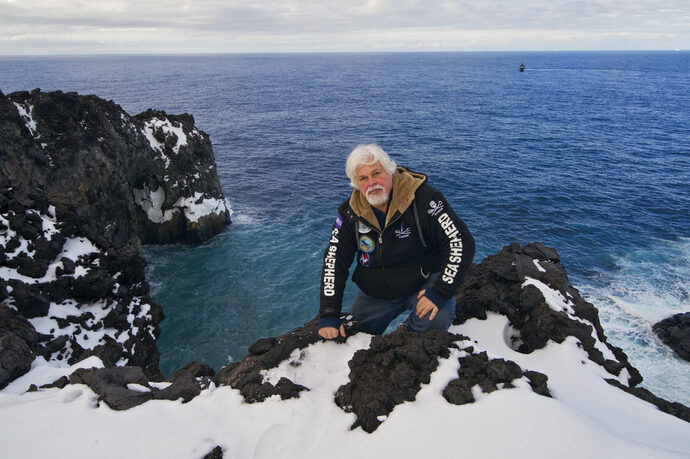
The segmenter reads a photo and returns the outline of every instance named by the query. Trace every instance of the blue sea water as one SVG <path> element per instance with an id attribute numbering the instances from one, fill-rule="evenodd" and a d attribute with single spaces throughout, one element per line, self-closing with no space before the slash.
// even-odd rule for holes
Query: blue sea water
<path id="1" fill-rule="evenodd" d="M 651 332 L 652 323 L 675 313 L 690 311 L 690 52 L 555 52 L 547 53 L 451 53 L 22 57 L 0 57 L 0 88 L 4 93 L 32 89 L 74 91 L 114 100 L 132 115 L 150 108 L 191 113 L 213 142 L 220 179 L 234 211 L 231 228 L 200 246 L 147 247 L 148 274 L 154 300 L 163 305 L 166 314 L 159 343 L 163 373 L 168 374 L 192 359 L 217 367 L 242 357 L 255 340 L 288 332 L 313 317 L 318 310 L 318 283 L 321 260 L 337 205 L 350 193 L 343 166 L 347 153 L 359 143 L 378 142 L 400 164 L 429 175 L 430 183 L 443 191 L 479 243 L 475 263 L 512 242 L 538 241 L 557 248 L 573 284 L 598 308 L 609 340 L 624 350 L 646 379 L 643 385 L 658 395 L 690 405 L 690 364 L 674 356 Z M 354 292 L 351 286 L 346 293 L 346 310 Z M 527 71 L 517 72 L 521 62 Z"/>

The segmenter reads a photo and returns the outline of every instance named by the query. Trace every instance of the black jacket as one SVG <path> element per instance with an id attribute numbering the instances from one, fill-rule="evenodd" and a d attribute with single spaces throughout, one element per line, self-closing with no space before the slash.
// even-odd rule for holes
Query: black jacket
<path id="1" fill-rule="evenodd" d="M 338 317 L 341 311 L 343 294 L 350 267 L 355 256 L 357 265 L 353 275 L 353 280 L 363 292 L 375 298 L 388 299 L 404 298 L 418 290 L 432 272 L 441 272 L 434 288 L 443 299 L 455 296 L 471 265 L 475 250 L 474 239 L 462 220 L 458 218 L 440 192 L 427 184 L 425 175 L 398 167 L 393 176 L 393 195 L 388 209 L 384 229 L 380 228 L 371 206 L 358 190 L 354 190 L 350 198 L 342 203 L 332 230 L 329 245 L 325 252 L 321 278 L 320 305 L 320 317 Z"/>

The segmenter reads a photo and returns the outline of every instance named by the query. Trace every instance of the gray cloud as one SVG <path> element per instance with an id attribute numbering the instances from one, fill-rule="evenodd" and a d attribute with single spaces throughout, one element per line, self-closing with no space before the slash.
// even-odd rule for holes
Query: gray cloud
<path id="1" fill-rule="evenodd" d="M 228 1 L 210 0 L 193 2 L 174 0 L 165 2 L 120 0 L 97 2 L 77 0 L 0 0 L 0 54 L 13 54 L 49 52 L 86 52 L 89 48 L 103 52 L 192 52 L 372 50 L 437 49 L 443 50 L 490 49 L 607 49 L 690 48 L 690 8 L 686 0 L 668 0 L 659 2 L 651 0 L 550 0 L 497 1 L 441 0 L 327 0 L 318 2 L 304 0 Z"/>

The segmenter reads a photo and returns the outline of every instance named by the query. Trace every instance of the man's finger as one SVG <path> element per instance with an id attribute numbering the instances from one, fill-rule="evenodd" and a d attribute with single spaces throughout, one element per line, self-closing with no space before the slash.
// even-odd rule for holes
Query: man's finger
<path id="1" fill-rule="evenodd" d="M 339 329 L 340 333 L 340 334 L 342 337 L 346 337 L 346 335 L 345 330 L 343 325 L 341 324 Z"/>
<path id="2" fill-rule="evenodd" d="M 429 318 L 430 321 L 434 319 L 437 314 L 438 310 L 438 308 L 434 306 L 433 310 L 432 310 L 430 315 Z"/>
<path id="3" fill-rule="evenodd" d="M 325 327 L 318 330 L 318 334 L 322 337 L 326 339 L 332 339 L 336 337 L 338 333 L 337 329 L 333 327 Z"/>
<path id="4" fill-rule="evenodd" d="M 425 291 L 425 289 L 421 290 L 418 294 L 417 299 L 419 299 L 424 295 Z"/>
<path id="5" fill-rule="evenodd" d="M 429 309 L 428 305 L 423 305 L 420 311 L 419 310 L 417 314 L 420 318 L 424 318 L 426 316 L 430 309 Z"/>

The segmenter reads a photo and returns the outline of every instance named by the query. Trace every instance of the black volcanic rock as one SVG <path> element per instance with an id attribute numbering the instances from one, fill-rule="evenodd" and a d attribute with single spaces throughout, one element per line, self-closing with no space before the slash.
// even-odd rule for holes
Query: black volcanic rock
<path id="1" fill-rule="evenodd" d="M 9 139 L 7 176 L 29 194 L 41 196 L 58 210 L 58 220 L 69 220 L 83 235 L 96 242 L 106 239 L 118 246 L 125 245 L 135 234 L 145 243 L 198 242 L 212 237 L 229 223 L 229 215 L 217 174 L 211 144 L 208 135 L 194 127 L 194 119 L 189 115 L 169 115 L 151 110 L 132 117 L 113 102 L 90 96 L 56 92 L 44 93 L 37 90 L 9 94 L 0 104 L 6 111 L 0 125 L 13 134 Z M 37 221 L 35 217 L 28 225 L 21 225 L 25 232 L 37 235 Z M 170 221 L 156 223 L 150 219 L 157 212 L 171 215 Z M 151 192 L 157 194 L 152 202 Z"/>
<path id="2" fill-rule="evenodd" d="M 196 362 L 190 362 L 170 377 L 166 382 L 151 382 L 140 367 L 132 366 L 105 368 L 78 369 L 67 378 L 63 377 L 43 388 L 63 387 L 67 384 L 84 384 L 88 386 L 111 408 L 115 410 L 125 410 L 141 404 L 152 399 L 181 400 L 186 403 L 198 395 L 213 384 L 214 371 L 207 365 Z"/>
<path id="3" fill-rule="evenodd" d="M 42 338 L 25 318 L 13 309 L 6 307 L 0 307 L 0 387 L 4 387 L 10 382 L 28 372 L 36 355 L 44 351 L 39 343 Z"/>
<path id="4" fill-rule="evenodd" d="M 369 349 L 357 351 L 349 362 L 350 372 L 350 382 L 340 387 L 335 396 L 335 401 L 344 411 L 356 413 L 357 419 L 351 428 L 361 427 L 367 432 L 372 432 L 383 422 L 382 418 L 388 415 L 394 407 L 406 401 L 413 401 L 422 384 L 429 383 L 431 374 L 438 366 L 438 357 L 446 358 L 450 356 L 450 347 L 458 347 L 453 343 L 463 337 L 446 332 L 432 331 L 422 334 L 410 332 L 404 328 L 400 328 L 388 335 L 373 337 Z"/>
<path id="5" fill-rule="evenodd" d="M 192 115 L 168 115 L 164 111 L 149 110 L 131 118 L 140 125 L 151 146 L 159 155 L 156 161 L 162 172 L 139 177 L 133 181 L 140 237 L 143 243 L 201 242 L 220 232 L 229 222 L 229 213 L 226 209 L 223 194 L 218 179 L 212 147 L 207 134 L 197 129 Z M 152 221 L 152 214 L 160 215 L 162 222 Z M 197 208 L 204 210 L 204 215 L 197 215 Z"/>
<path id="6" fill-rule="evenodd" d="M 175 372 L 167 381 L 171 382 L 171 385 L 155 393 L 153 398 L 160 399 L 176 400 L 181 399 L 186 403 L 198 395 L 204 389 L 208 388 L 213 382 L 213 377 L 215 373 L 212 368 L 207 365 L 197 362 L 190 362 Z"/>
<path id="7" fill-rule="evenodd" d="M 68 384 L 86 384 L 112 409 L 127 409 L 153 399 L 190 400 L 213 385 L 228 385 L 238 390 L 248 403 L 260 402 L 270 397 L 293 398 L 310 389 L 282 376 L 275 384 L 263 379 L 265 372 L 285 362 L 298 367 L 311 345 L 319 341 L 315 319 L 292 332 L 256 341 L 242 360 L 224 367 L 216 375 L 209 366 L 192 361 L 163 383 L 158 367 L 158 350 L 155 343 L 163 316 L 162 308 L 150 300 L 140 243 L 195 242 L 209 238 L 229 223 L 229 212 L 219 185 L 208 136 L 194 127 L 193 117 L 150 110 L 132 118 L 112 101 L 63 92 L 43 93 L 37 90 L 0 96 L 0 260 L 5 278 L 0 279 L 0 389 L 29 370 L 35 356 L 73 364 L 95 355 L 107 368 L 80 369 L 46 387 L 64 387 Z M 489 310 L 508 318 L 504 339 L 516 351 L 528 353 L 574 336 L 590 360 L 617 378 L 608 382 L 688 421 L 688 407 L 661 399 L 636 386 L 642 378 L 621 350 L 607 343 L 595 306 L 586 302 L 570 284 L 556 250 L 535 242 L 524 247 L 514 243 L 472 267 L 457 298 L 457 325 L 471 318 L 485 319 Z M 458 373 L 442 392 L 448 402 L 459 405 L 473 402 L 478 389 L 485 393 L 527 384 L 537 393 L 549 397 L 548 375 L 525 369 L 512 361 L 491 358 L 484 352 L 476 352 L 470 339 L 447 332 L 430 332 L 419 335 L 400 329 L 388 335 L 373 338 L 368 348 L 357 351 L 349 363 L 349 381 L 338 389 L 333 402 L 356 415 L 355 426 L 372 433 L 398 404 L 415 399 L 423 383 L 428 383 L 440 360 L 457 355 Z M 347 318 L 348 337 L 357 332 L 356 323 Z M 677 325 L 668 332 L 677 338 L 684 336 Z M 218 447 L 209 454 L 215 457 L 223 456 Z"/>
<path id="8" fill-rule="evenodd" d="M 564 268 L 560 263 L 557 251 L 538 243 L 521 246 L 515 243 L 505 247 L 497 254 L 489 256 L 478 265 L 473 265 L 457 297 L 455 324 L 460 324 L 471 318 L 485 319 L 489 310 L 506 316 L 510 323 L 509 345 L 518 352 L 530 353 L 545 346 L 549 340 L 560 343 L 568 336 L 576 337 L 592 361 L 602 366 L 617 377 L 624 368 L 628 371 L 630 386 L 638 385 L 642 380 L 640 374 L 628 361 L 622 350 L 608 343 L 599 319 L 597 309 L 582 298 L 577 290 L 570 283 Z M 539 285 L 554 291 L 559 298 L 556 310 L 551 306 L 540 289 Z M 607 359 L 596 345 L 597 341 L 603 343 L 617 360 Z"/>
<path id="9" fill-rule="evenodd" d="M 215 377 L 216 385 L 227 385 L 239 390 L 247 402 L 260 402 L 273 395 L 279 395 L 282 399 L 295 397 L 304 387 L 295 384 L 288 380 L 280 381 L 275 385 L 263 381 L 262 371 L 276 367 L 283 361 L 289 359 L 295 349 L 303 349 L 321 339 L 316 332 L 317 319 L 313 319 L 303 326 L 294 331 L 276 338 L 261 339 L 249 347 L 250 353 L 240 361 L 229 365 L 221 369 Z"/>
<path id="10" fill-rule="evenodd" d="M 163 314 L 161 307 L 150 300 L 144 273 L 145 261 L 141 253 L 141 243 L 198 242 L 210 238 L 229 224 L 229 213 L 217 175 L 209 136 L 196 128 L 192 116 L 150 111 L 133 117 L 112 101 L 70 93 L 33 91 L 0 96 L 0 261 L 8 277 L 0 280 L 0 309 L 11 308 L 27 319 L 41 318 L 40 343 L 46 358 L 72 363 L 96 355 L 108 366 L 127 364 L 140 367 L 147 377 L 159 377 L 158 350 L 155 344 Z M 0 351 L 0 361 L 15 361 L 18 356 L 32 357 L 15 338 L 6 338 Z M 12 374 L 20 374 L 27 365 L 22 364 Z M 0 327 L 0 337 L 9 332 Z M 0 389 L 6 384 L 0 377 Z"/>
<path id="11" fill-rule="evenodd" d="M 522 353 L 530 353 L 545 346 L 550 340 L 560 343 L 568 337 L 575 337 L 592 361 L 614 376 L 627 376 L 627 385 L 615 381 L 629 393 L 639 396 L 645 392 L 633 387 L 642 380 L 640 374 L 628 361 L 623 351 L 607 342 L 595 307 L 584 300 L 570 283 L 556 250 L 538 243 L 522 246 L 514 243 L 473 266 L 457 298 L 457 325 L 471 318 L 486 319 L 489 311 L 505 315 L 510 323 L 504 336 L 508 345 Z M 438 359 L 448 357 L 452 348 L 460 352 L 458 376 L 448 384 L 442 393 L 448 402 L 459 405 L 474 402 L 473 387 L 486 393 L 515 386 L 516 380 L 523 380 L 535 393 L 549 397 L 548 375 L 521 367 L 514 362 L 502 359 L 492 359 L 484 352 L 475 352 L 469 339 L 446 332 L 430 332 L 418 335 L 399 329 L 387 335 L 374 337 L 369 348 L 357 351 L 349 363 L 350 369 L 349 382 L 338 389 L 334 401 L 343 409 L 358 416 L 353 428 L 360 426 L 369 433 L 375 430 L 398 404 L 415 399 L 417 393 L 438 365 Z M 247 402 L 259 402 L 272 395 L 290 396 L 279 391 L 277 385 L 289 386 L 285 377 L 275 386 L 263 380 L 262 371 L 277 367 L 283 361 L 288 360 L 293 365 L 300 365 L 294 356 L 303 354 L 306 347 L 319 340 L 315 330 L 316 319 L 299 329 L 278 338 L 263 338 L 249 347 L 250 354 L 220 370 L 215 380 L 218 385 L 229 385 L 240 390 Z M 667 412 L 685 420 L 690 410 L 685 405 L 646 397 L 658 406 L 668 405 Z"/>
<path id="12" fill-rule="evenodd" d="M 660 340 L 676 352 L 678 356 L 690 362 L 690 312 L 676 314 L 653 325 L 653 330 Z"/>

